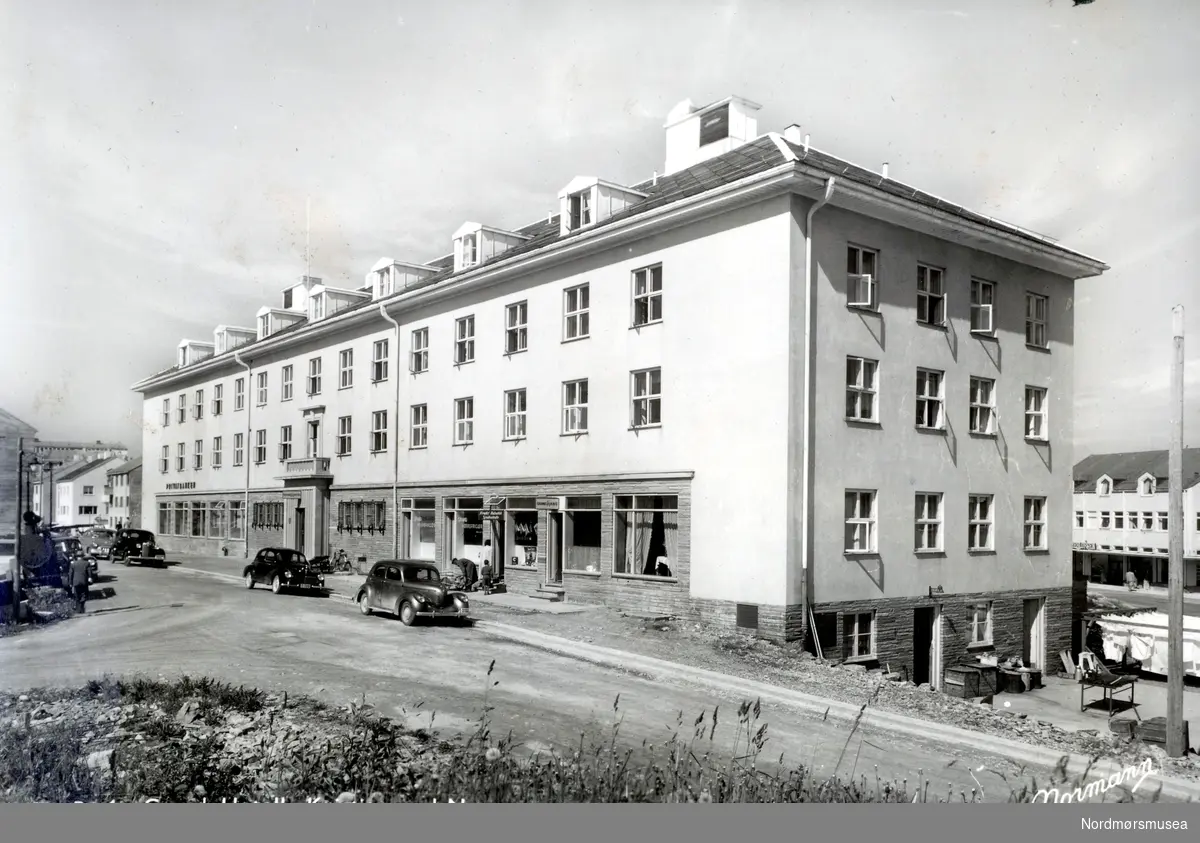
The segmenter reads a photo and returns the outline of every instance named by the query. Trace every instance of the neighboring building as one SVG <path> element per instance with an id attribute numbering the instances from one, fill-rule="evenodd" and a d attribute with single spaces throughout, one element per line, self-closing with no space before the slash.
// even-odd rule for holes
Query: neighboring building
<path id="1" fill-rule="evenodd" d="M 34 440 L 36 429 L 0 408 L 0 578 L 7 576 L 11 559 L 17 554 L 16 543 L 21 527 L 21 518 L 28 505 L 24 501 L 23 452 Z"/>
<path id="2" fill-rule="evenodd" d="M 67 441 L 44 441 L 35 439 L 31 444 L 27 444 L 25 463 L 29 466 L 30 506 L 33 512 L 47 521 L 53 521 L 44 510 L 50 506 L 49 483 L 56 482 L 61 474 L 71 469 L 77 462 L 116 457 L 127 459 L 129 451 L 125 445 L 118 443 Z"/>
<path id="3" fill-rule="evenodd" d="M 114 528 L 141 528 L 142 459 L 138 458 L 124 463 L 108 470 L 106 484 L 104 489 L 107 526 Z"/>
<path id="4" fill-rule="evenodd" d="M 256 330 L 218 327 L 212 343 L 182 342 L 176 366 L 143 380 L 146 518 L 170 551 L 210 553 L 282 543 L 314 554 L 341 546 L 353 557 L 479 558 L 488 539 L 509 590 L 691 617 L 776 638 L 800 638 L 813 614 L 827 656 L 908 667 L 918 680 L 940 683 L 941 667 L 991 649 L 1056 671 L 1058 650 L 1070 645 L 1071 564 L 1069 531 L 1074 279 L 1101 274 L 1107 266 L 1034 234 L 983 216 L 813 149 L 795 129 L 758 136 L 754 104 L 735 97 L 699 109 L 682 102 L 667 120 L 665 173 L 631 187 L 579 176 L 559 192 L 559 214 L 512 230 L 467 222 L 452 236 L 452 253 L 427 263 L 382 259 L 361 284 L 329 285 L 306 276 L 257 314 Z"/>
<path id="5" fill-rule="evenodd" d="M 1164 450 L 1154 451 L 1093 455 L 1079 462 L 1074 469 L 1074 511 L 1073 550 L 1092 582 L 1123 585 L 1127 571 L 1133 571 L 1142 585 L 1166 587 L 1168 580 L 1169 521 L 1168 486 L 1169 454 Z M 1200 587 L 1200 447 L 1183 451 L 1183 551 L 1184 561 L 1183 580 L 1185 587 Z"/>
<path id="6" fill-rule="evenodd" d="M 54 514 L 53 523 L 61 526 L 104 523 L 104 488 L 107 478 L 107 471 L 124 460 L 119 456 L 77 461 L 54 475 Z"/>

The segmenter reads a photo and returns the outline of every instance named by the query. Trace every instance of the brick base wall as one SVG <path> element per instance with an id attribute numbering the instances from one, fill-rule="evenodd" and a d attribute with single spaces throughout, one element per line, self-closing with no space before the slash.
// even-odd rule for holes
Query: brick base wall
<path id="1" fill-rule="evenodd" d="M 1024 619 L 1024 603 L 1025 599 L 1044 598 L 1045 651 L 1042 655 L 1043 670 L 1048 674 L 1059 673 L 1062 668 L 1059 652 L 1072 646 L 1072 589 L 1065 588 L 969 594 L 940 595 L 936 598 L 923 597 L 815 604 L 812 609 L 818 617 L 827 613 L 837 613 L 836 641 L 820 641 L 825 657 L 841 659 L 843 652 L 843 618 L 846 614 L 875 612 L 874 657 L 866 661 L 889 665 L 893 671 L 907 670 L 911 676 L 914 662 L 914 610 L 925 607 L 942 606 L 942 667 L 974 661 L 976 655 L 995 653 L 1001 660 L 1022 654 Z M 981 601 L 992 601 L 992 645 L 970 646 L 970 606 Z"/>

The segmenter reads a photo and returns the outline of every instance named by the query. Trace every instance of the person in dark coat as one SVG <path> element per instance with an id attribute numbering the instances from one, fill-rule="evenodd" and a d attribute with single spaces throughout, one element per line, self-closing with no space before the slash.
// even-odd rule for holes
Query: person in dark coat
<path id="1" fill-rule="evenodd" d="M 80 553 L 70 560 L 70 580 L 78 614 L 85 612 L 86 602 L 88 594 L 88 559 Z"/>

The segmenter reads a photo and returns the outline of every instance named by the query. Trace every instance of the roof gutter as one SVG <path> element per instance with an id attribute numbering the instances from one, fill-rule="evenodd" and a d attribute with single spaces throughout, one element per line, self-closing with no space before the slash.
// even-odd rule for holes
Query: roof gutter
<path id="1" fill-rule="evenodd" d="M 815 352 L 812 339 L 813 313 L 816 273 L 813 267 L 813 222 L 815 214 L 831 200 L 837 180 L 832 176 L 827 179 L 823 196 L 810 206 L 807 213 L 805 231 L 805 319 L 803 335 L 804 347 L 804 387 L 805 395 L 802 426 L 802 490 L 804 511 L 802 515 L 800 543 L 802 575 L 804 579 L 802 594 L 803 600 L 804 624 L 808 623 L 811 603 L 810 588 L 811 580 L 809 568 L 811 535 L 811 522 L 813 517 L 812 494 L 812 464 L 814 452 L 812 440 L 812 417 L 815 407 L 815 389 L 812 379 Z"/>
<path id="2" fill-rule="evenodd" d="M 399 558 L 399 519 L 398 496 L 399 452 L 400 440 L 399 436 L 400 382 L 400 324 L 388 314 L 386 305 L 381 304 L 379 308 L 380 316 L 393 326 L 395 333 L 395 340 L 394 344 L 396 359 L 395 371 L 391 374 L 395 382 L 394 391 L 394 408 L 392 426 L 394 432 L 391 444 L 393 452 L 393 480 L 392 484 L 393 500 L 392 518 L 393 548 L 392 558 Z"/>
<path id="3" fill-rule="evenodd" d="M 247 422 L 243 452 L 243 459 L 245 467 L 245 483 L 243 493 L 243 509 L 241 523 L 242 530 L 244 537 L 244 557 L 249 559 L 249 514 L 250 464 L 249 453 L 252 415 L 254 402 L 247 400 Z M 245 395 L 248 399 L 249 392 L 252 387 L 251 380 L 251 366 L 242 360 L 239 351 L 235 349 L 232 354 L 236 362 L 245 368 L 247 382 Z"/>

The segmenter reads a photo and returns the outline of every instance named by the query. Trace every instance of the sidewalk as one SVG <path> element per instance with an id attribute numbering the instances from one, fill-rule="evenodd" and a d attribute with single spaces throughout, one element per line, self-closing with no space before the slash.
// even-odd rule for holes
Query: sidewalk
<path id="1" fill-rule="evenodd" d="M 1111 585 L 1096 583 L 1088 583 L 1088 591 L 1110 595 L 1114 597 L 1121 595 L 1128 597 L 1142 597 L 1159 599 L 1165 603 L 1168 597 L 1168 590 L 1164 587 L 1144 587 L 1132 592 L 1124 585 Z M 1200 591 L 1186 591 L 1183 596 L 1184 602 L 1200 604 Z"/>

